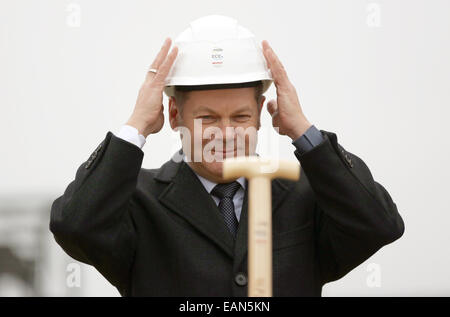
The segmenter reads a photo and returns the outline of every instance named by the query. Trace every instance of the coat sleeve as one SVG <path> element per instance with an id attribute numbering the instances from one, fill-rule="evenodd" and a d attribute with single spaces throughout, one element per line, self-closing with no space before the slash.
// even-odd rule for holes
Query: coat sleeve
<path id="1" fill-rule="evenodd" d="M 321 130 L 324 141 L 309 151 L 301 155 L 297 151 L 296 155 L 308 179 L 316 198 L 315 219 L 315 233 L 320 276 L 322 284 L 341 278 L 376 252 L 383 246 L 389 244 L 402 236 L 404 231 L 404 223 L 391 197 L 384 187 L 374 180 L 366 164 L 357 156 L 345 150 L 342 146 L 338 144 L 336 134 Z"/>
<path id="2" fill-rule="evenodd" d="M 50 229 L 59 245 L 73 258 L 82 262 L 92 265 L 122 293 L 128 288 L 129 274 L 136 246 L 136 232 L 129 209 L 132 195 L 136 188 L 138 175 L 140 170 L 143 158 L 143 151 L 136 146 L 108 132 L 105 138 L 100 144 L 87 161 L 78 168 L 75 178 L 68 186 L 62 195 L 54 201 L 51 208 Z"/>

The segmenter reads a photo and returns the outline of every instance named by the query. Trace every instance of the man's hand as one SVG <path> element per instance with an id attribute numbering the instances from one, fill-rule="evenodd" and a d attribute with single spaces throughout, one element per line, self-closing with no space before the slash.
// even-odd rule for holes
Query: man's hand
<path id="1" fill-rule="evenodd" d="M 163 92 L 165 84 L 165 80 L 176 57 L 178 51 L 178 47 L 174 46 L 169 55 L 168 52 L 172 42 L 170 38 L 166 38 L 166 39 L 150 68 L 156 69 L 158 73 L 151 72 L 147 72 L 145 80 L 140 89 L 136 104 L 132 114 L 126 125 L 130 125 L 138 129 L 139 133 L 146 137 L 150 134 L 159 132 L 163 126 L 164 122 L 164 116 L 163 112 L 164 108 L 162 101 L 163 101 Z"/>
<path id="2" fill-rule="evenodd" d="M 273 77 L 276 88 L 277 96 L 277 100 L 270 100 L 267 104 L 267 109 L 272 117 L 272 123 L 274 127 L 278 127 L 280 135 L 287 135 L 293 140 L 295 140 L 305 133 L 306 131 L 311 125 L 302 112 L 301 106 L 295 88 L 289 80 L 286 71 L 284 67 L 266 40 L 262 40 L 262 46 L 263 52 Z"/>

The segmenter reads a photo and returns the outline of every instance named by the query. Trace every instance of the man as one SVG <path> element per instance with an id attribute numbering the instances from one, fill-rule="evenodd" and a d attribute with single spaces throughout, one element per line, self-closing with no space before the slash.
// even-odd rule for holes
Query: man
<path id="1" fill-rule="evenodd" d="M 79 167 L 75 179 L 52 205 L 50 228 L 56 240 L 73 258 L 93 266 L 125 296 L 247 296 L 247 183 L 243 177 L 227 184 L 221 179 L 222 158 L 237 156 L 239 148 L 229 140 L 244 139 L 241 155 L 255 155 L 249 136 L 236 131 L 258 129 L 261 110 L 265 100 L 261 93 L 261 81 L 215 86 L 194 85 L 178 87 L 169 102 L 169 122 L 174 131 L 182 128 L 189 133 L 183 135 L 182 160 L 171 159 L 157 169 L 141 169 L 143 154 L 141 149 L 147 137 L 160 131 L 164 122 L 162 99 L 167 77 L 179 51 L 176 45 L 169 54 L 171 39 L 167 38 L 155 60 L 140 90 L 135 108 L 127 123 L 116 136 L 109 132 L 88 160 Z M 339 145 L 335 133 L 315 129 L 303 113 L 296 92 L 282 64 L 267 41 L 262 41 L 262 50 L 276 87 L 277 99 L 269 102 L 267 108 L 279 133 L 290 137 L 302 169 L 300 180 L 295 182 L 279 179 L 272 180 L 273 240 L 273 296 L 320 296 L 323 284 L 340 278 L 367 259 L 383 246 L 401 237 L 404 231 L 404 224 L 391 197 L 382 185 L 374 181 L 368 168 L 362 160 Z M 207 140 L 201 139 L 200 152 L 206 155 L 195 161 L 195 145 L 209 127 L 220 132 L 212 139 L 218 147 L 208 148 Z M 201 122 L 201 131 L 195 131 L 195 122 Z M 210 154 L 214 160 L 205 159 Z"/>

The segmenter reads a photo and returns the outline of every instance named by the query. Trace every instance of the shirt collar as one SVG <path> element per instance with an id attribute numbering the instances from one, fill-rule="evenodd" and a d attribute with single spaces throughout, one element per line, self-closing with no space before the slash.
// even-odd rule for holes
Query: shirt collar
<path id="1" fill-rule="evenodd" d="M 189 165 L 190 164 L 185 164 L 188 165 L 191 169 L 197 176 L 209 194 L 210 194 L 213 189 L 217 184 L 217 183 L 207 179 L 201 176 L 192 169 Z M 246 184 L 245 177 L 239 177 L 239 178 L 235 180 L 241 185 L 244 190 L 246 188 Z M 183 159 L 186 163 L 186 157 L 187 156 L 183 155 Z"/>

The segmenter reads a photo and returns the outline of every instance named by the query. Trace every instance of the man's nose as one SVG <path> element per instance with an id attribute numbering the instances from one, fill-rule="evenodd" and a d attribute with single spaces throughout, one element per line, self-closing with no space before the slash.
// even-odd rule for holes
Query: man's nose
<path id="1" fill-rule="evenodd" d="M 228 119 L 221 119 L 218 127 L 221 131 L 222 136 L 222 140 L 224 143 L 227 142 L 234 142 L 236 135 L 235 127 L 232 125 L 230 120 Z"/>
<path id="2" fill-rule="evenodd" d="M 222 119 L 219 127 L 222 132 L 222 135 L 224 139 L 233 139 L 235 135 L 235 127 L 232 125 L 230 120 L 228 119 L 224 119 L 223 121 Z"/>

